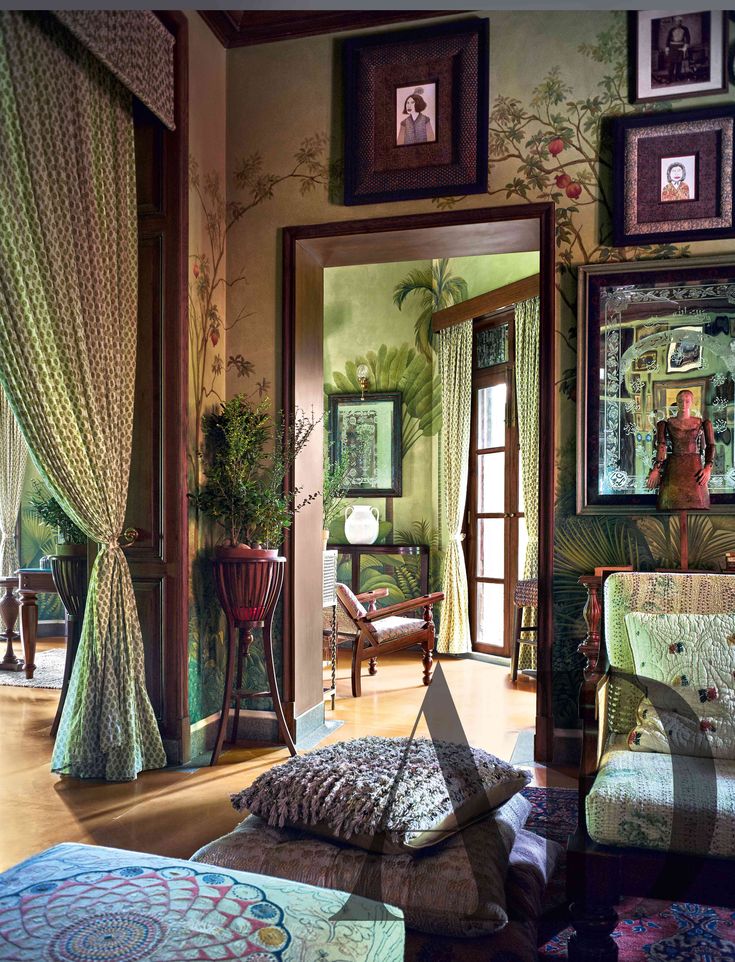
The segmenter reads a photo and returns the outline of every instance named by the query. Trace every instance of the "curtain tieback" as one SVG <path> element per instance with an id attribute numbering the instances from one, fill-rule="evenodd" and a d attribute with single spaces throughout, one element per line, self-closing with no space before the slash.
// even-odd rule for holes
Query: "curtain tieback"
<path id="1" fill-rule="evenodd" d="M 464 532 L 458 532 L 453 535 L 452 536 L 452 540 L 459 542 L 463 542 L 464 541 L 466 536 Z"/>

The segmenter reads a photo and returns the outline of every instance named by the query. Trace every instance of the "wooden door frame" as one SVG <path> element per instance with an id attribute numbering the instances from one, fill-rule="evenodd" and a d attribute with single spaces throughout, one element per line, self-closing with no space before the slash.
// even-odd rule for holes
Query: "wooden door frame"
<path id="1" fill-rule="evenodd" d="M 188 697 L 188 621 L 189 587 L 187 447 L 188 437 L 188 154 L 189 147 L 188 68 L 188 19 L 180 11 L 163 11 L 155 14 L 174 37 L 174 131 L 164 130 L 165 167 L 165 201 L 170 207 L 175 228 L 166 245 L 166 285 L 164 293 L 164 353 L 160 384 L 164 385 L 164 419 L 166 426 L 163 455 L 164 515 L 163 522 L 164 548 L 169 570 L 165 580 L 164 671 L 164 713 L 161 723 L 161 732 L 170 763 L 182 763 L 190 758 L 190 731 Z"/>
<path id="2" fill-rule="evenodd" d="M 540 399 L 549 422 L 555 424 L 555 210 L 553 202 L 545 203 L 480 208 L 289 227 L 283 229 L 282 375 L 283 379 L 283 408 L 287 421 L 292 421 L 297 404 L 305 408 L 316 397 L 316 379 L 323 343 L 323 272 L 325 267 L 444 256 L 444 246 L 466 237 L 453 252 L 454 256 L 495 251 L 471 248 L 484 229 L 498 234 L 524 228 L 524 221 L 534 222 L 540 256 Z M 321 581 L 321 542 L 318 535 L 311 548 L 308 543 L 321 523 L 320 504 L 297 517 L 283 547 L 289 562 L 284 586 L 283 633 L 284 695 L 290 725 L 299 709 L 316 697 L 316 686 L 321 687 L 321 645 L 313 666 L 307 653 L 313 644 L 303 623 L 304 610 L 295 603 L 316 589 L 314 566 Z M 538 761 L 551 763 L 553 751 L 552 671 L 553 617 L 552 592 L 555 477 L 554 473 L 555 431 L 543 431 L 540 438 L 539 632 L 535 756 Z M 289 485 L 305 481 L 313 484 L 321 467 L 321 452 L 296 470 L 301 475 L 289 478 Z M 300 558 L 312 564 L 298 575 L 307 579 L 307 585 L 298 585 L 295 569 Z M 312 604 L 322 596 L 317 591 Z"/>
<path id="3" fill-rule="evenodd" d="M 516 386 L 515 381 L 515 333 L 514 308 L 507 308 L 494 314 L 473 318 L 473 342 L 472 411 L 469 473 L 464 528 L 465 539 L 463 543 L 468 576 L 470 627 L 474 652 L 510 657 L 512 650 L 511 634 L 514 622 L 513 604 L 505 604 L 503 631 L 504 643 L 502 652 L 493 646 L 475 643 L 475 636 L 477 608 L 477 576 L 472 571 L 472 565 L 477 559 L 477 473 L 476 468 L 477 448 L 477 406 L 475 402 L 477 391 L 492 381 L 509 383 L 509 391 L 506 400 L 505 452 L 507 457 L 513 441 L 518 442 Z M 499 325 L 510 323 L 507 361 L 485 369 L 476 368 L 476 333 Z M 504 582 L 509 602 L 517 577 L 517 560 L 518 526 L 504 525 Z M 517 518 L 519 454 L 517 451 L 515 465 L 511 472 L 511 483 L 504 488 L 504 515 L 510 491 L 514 491 L 516 504 L 515 514 Z M 511 557 L 515 560 L 515 567 L 508 565 Z M 470 525 L 470 517 L 474 517 L 474 531 Z M 508 472 L 507 461 L 504 470 L 506 481 Z"/>

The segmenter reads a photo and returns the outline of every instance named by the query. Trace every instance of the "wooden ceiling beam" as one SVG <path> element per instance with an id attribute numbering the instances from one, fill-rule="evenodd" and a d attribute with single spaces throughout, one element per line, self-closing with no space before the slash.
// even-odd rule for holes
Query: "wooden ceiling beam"
<path id="1" fill-rule="evenodd" d="M 432 316 L 432 331 L 435 333 L 467 320 L 506 309 L 519 302 L 539 295 L 540 287 L 540 277 L 538 273 L 528 277 L 435 312 Z"/>

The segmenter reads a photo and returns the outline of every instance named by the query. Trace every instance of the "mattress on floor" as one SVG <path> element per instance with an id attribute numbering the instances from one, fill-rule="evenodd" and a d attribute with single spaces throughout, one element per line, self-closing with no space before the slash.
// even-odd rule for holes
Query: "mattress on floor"
<path id="1" fill-rule="evenodd" d="M 370 900 L 335 891 L 253 873 L 211 867 L 185 860 L 79 844 L 59 844 L 0 874 L 0 961 L 5 962 L 210 962 L 300 962 L 306 959 L 322 962 L 402 962 L 404 954 L 404 926 L 401 912 Z"/>

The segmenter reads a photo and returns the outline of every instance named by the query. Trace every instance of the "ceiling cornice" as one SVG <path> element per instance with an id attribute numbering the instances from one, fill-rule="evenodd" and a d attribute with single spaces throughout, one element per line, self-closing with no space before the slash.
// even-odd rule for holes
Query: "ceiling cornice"
<path id="1" fill-rule="evenodd" d="M 229 11 L 206 10 L 198 12 L 223 46 L 227 49 L 345 31 L 357 30 L 402 22 L 456 15 L 462 11 L 419 11 L 415 10 L 397 11 L 259 11 L 242 10 Z"/>

